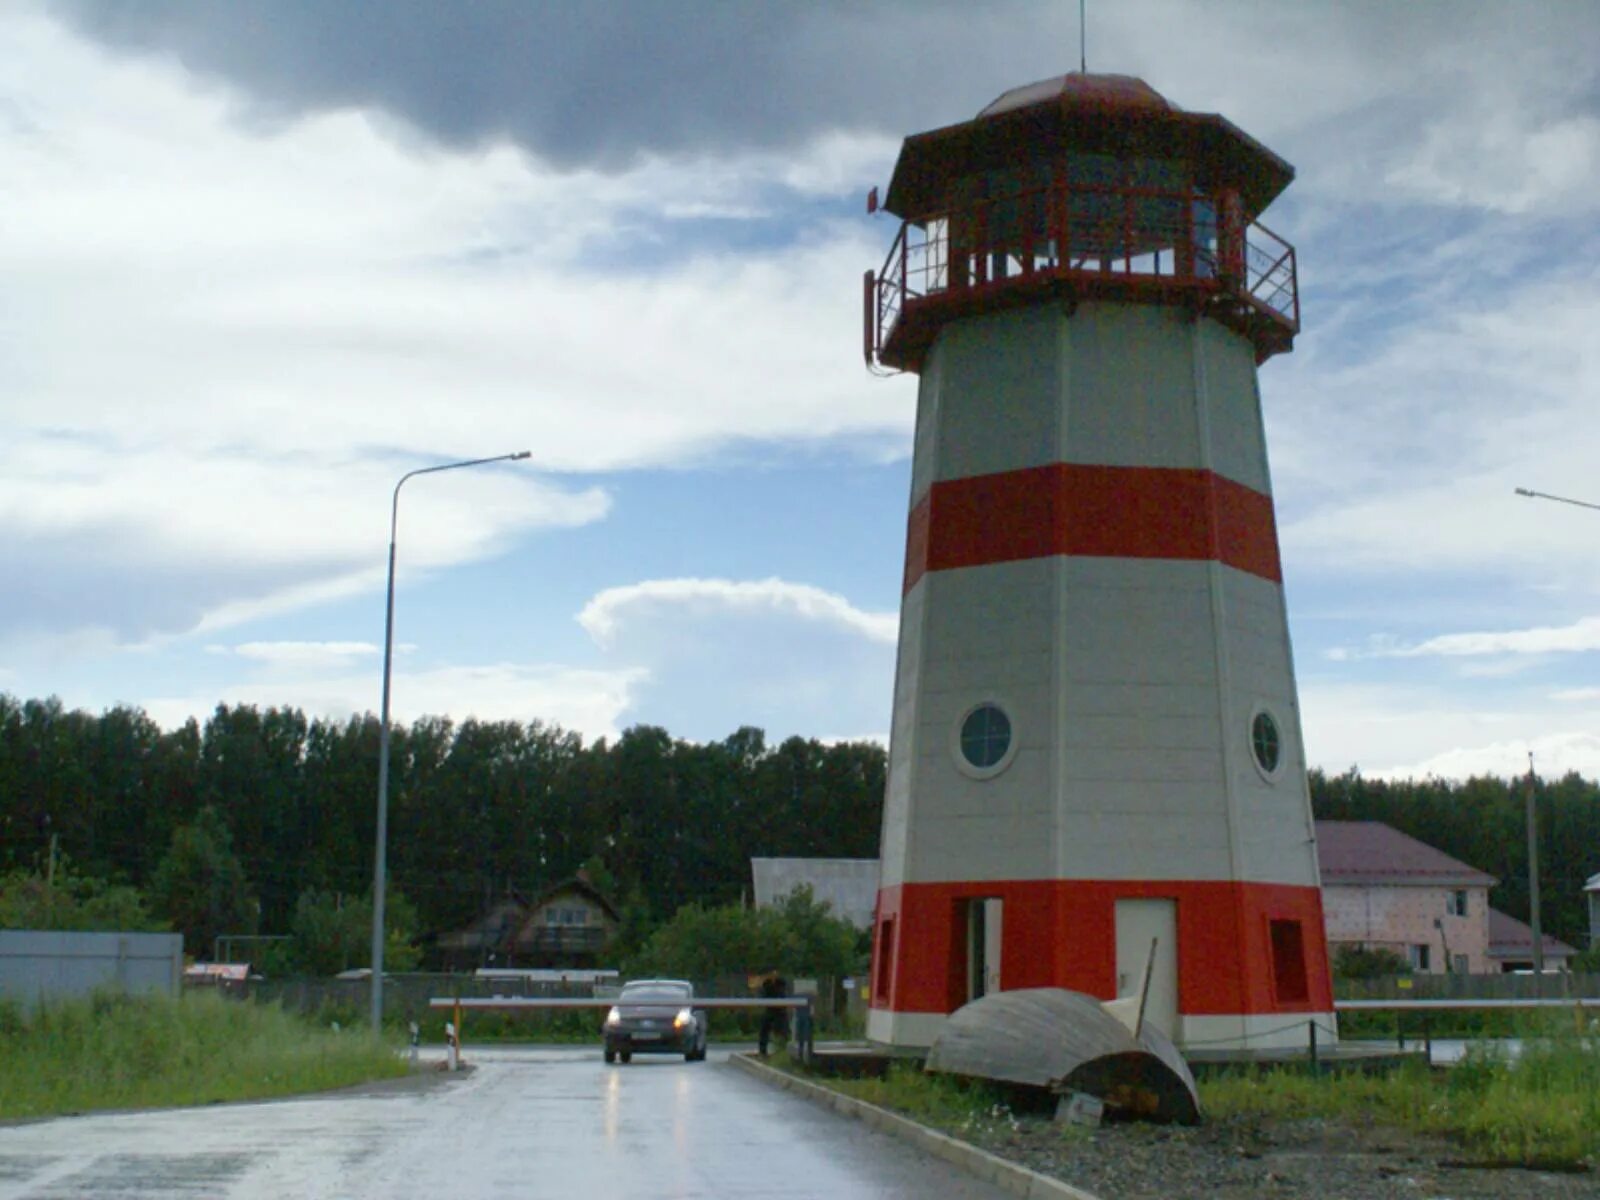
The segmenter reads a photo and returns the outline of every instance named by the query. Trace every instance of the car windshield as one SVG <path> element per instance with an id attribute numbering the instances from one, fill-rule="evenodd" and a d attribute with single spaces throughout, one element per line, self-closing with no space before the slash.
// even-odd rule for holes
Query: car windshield
<path id="1" fill-rule="evenodd" d="M 656 984 L 637 986 L 629 985 L 624 987 L 619 998 L 622 1002 L 634 1003 L 657 1002 L 681 1002 L 691 997 L 691 991 L 688 987 Z"/>

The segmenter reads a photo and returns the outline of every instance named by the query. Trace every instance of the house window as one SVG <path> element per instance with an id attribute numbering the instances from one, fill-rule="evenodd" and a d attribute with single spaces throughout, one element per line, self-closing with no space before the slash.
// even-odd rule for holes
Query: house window
<path id="1" fill-rule="evenodd" d="M 544 919 L 547 926 L 561 926 L 584 925 L 588 923 L 588 910 L 581 907 L 562 907 L 552 906 L 545 909 Z"/>
<path id="2" fill-rule="evenodd" d="M 1272 956 L 1274 992 L 1279 1003 L 1306 1003 L 1309 999 L 1308 977 L 1306 971 L 1303 929 L 1300 920 L 1270 920 L 1269 926 Z"/>
<path id="3" fill-rule="evenodd" d="M 1468 915 L 1468 894 L 1466 890 L 1455 890 L 1448 895 L 1447 902 L 1447 915 L 1464 917 Z"/>
<path id="4" fill-rule="evenodd" d="M 1418 971 L 1426 972 L 1431 970 L 1430 959 L 1430 946 L 1426 944 L 1411 944 L 1409 948 L 1409 961 L 1412 968 Z"/>

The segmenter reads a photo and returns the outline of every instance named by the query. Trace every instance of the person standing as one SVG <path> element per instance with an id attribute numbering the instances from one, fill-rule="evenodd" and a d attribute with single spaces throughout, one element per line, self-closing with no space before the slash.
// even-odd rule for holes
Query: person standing
<path id="1" fill-rule="evenodd" d="M 759 1032 L 759 1053 L 763 1058 L 768 1055 L 770 1042 L 774 1034 L 787 1040 L 788 1032 L 788 1009 L 784 1006 L 771 1006 L 764 1009 Z M 776 969 L 763 976 L 759 991 L 762 998 L 779 998 L 787 995 L 787 982 Z"/>

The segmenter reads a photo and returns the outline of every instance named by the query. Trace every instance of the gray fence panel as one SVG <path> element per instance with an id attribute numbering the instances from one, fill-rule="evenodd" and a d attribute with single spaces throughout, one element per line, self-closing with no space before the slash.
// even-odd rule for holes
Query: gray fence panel
<path id="1" fill-rule="evenodd" d="M 129 991 L 153 991 L 176 996 L 181 981 L 183 944 L 180 934 L 104 932 L 72 932 L 0 930 L 0 996 L 31 1005 L 41 1000 L 85 996 L 101 988 Z"/>

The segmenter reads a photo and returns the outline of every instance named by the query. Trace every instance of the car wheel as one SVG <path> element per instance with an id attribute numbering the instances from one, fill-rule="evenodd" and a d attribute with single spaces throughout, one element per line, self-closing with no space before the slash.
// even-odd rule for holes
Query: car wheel
<path id="1" fill-rule="evenodd" d="M 604 1061 L 608 1064 L 613 1064 L 616 1060 L 616 1051 L 609 1046 L 604 1049 Z"/>
<path id="2" fill-rule="evenodd" d="M 619 1052 L 620 1061 L 624 1064 L 627 1064 L 631 1063 L 632 1053 L 628 1050 L 623 1050 Z"/>

